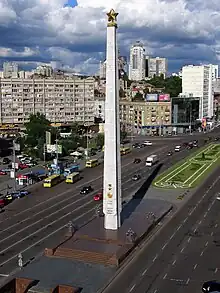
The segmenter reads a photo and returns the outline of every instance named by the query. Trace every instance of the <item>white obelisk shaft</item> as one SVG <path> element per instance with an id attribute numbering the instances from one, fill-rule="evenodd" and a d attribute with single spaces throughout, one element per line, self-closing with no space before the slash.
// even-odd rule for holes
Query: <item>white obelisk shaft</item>
<path id="1" fill-rule="evenodd" d="M 116 35 L 116 31 L 117 25 L 114 24 L 107 27 L 107 41 L 106 88 L 105 115 L 105 133 L 104 156 L 104 178 L 103 211 L 105 215 L 104 226 L 105 224 L 105 229 L 116 230 L 120 227 L 121 223 L 120 215 L 121 211 L 121 167 L 120 144 L 120 132 L 119 109 L 119 90 L 118 67 L 118 53 Z"/>

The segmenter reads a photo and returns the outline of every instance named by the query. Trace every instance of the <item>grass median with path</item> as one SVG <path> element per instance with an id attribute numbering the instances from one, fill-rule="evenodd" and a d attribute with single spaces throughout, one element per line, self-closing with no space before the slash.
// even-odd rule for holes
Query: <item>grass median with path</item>
<path id="1" fill-rule="evenodd" d="M 193 188 L 200 184 L 203 179 L 207 177 L 210 173 L 220 162 L 220 144 L 211 144 L 199 150 L 195 153 L 189 156 L 172 167 L 160 175 L 154 180 L 153 185 L 158 188 L 168 189 L 179 188 L 184 189 Z"/>

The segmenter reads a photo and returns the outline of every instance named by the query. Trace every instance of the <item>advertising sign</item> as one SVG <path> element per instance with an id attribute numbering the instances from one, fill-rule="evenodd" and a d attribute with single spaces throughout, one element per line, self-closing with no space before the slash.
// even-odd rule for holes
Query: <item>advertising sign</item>
<path id="1" fill-rule="evenodd" d="M 170 101 L 170 94 L 160 94 L 159 97 L 159 101 L 162 101 L 160 102 L 165 101 Z"/>
<path id="2" fill-rule="evenodd" d="M 58 154 L 62 154 L 62 145 L 58 145 L 54 144 L 56 145 L 47 144 L 47 153 L 56 153 L 57 151 Z"/>
<path id="3" fill-rule="evenodd" d="M 147 102 L 157 102 L 158 100 L 158 94 L 146 94 L 145 98 Z"/>

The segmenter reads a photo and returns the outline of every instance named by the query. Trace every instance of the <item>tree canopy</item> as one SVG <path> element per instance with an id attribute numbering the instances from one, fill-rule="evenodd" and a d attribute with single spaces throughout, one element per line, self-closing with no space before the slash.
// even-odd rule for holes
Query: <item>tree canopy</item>
<path id="1" fill-rule="evenodd" d="M 165 88 L 164 92 L 170 94 L 171 97 L 177 97 L 182 91 L 182 80 L 180 77 L 176 76 L 172 76 L 164 79 L 161 75 L 161 77 L 156 76 L 154 77 L 148 81 L 149 83 L 153 85 L 157 88 Z"/>

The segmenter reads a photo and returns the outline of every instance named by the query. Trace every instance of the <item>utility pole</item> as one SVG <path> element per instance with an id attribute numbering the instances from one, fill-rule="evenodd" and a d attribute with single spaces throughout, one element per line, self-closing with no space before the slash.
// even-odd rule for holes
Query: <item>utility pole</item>
<path id="1" fill-rule="evenodd" d="M 190 136 L 192 133 L 192 116 L 191 118 L 192 114 L 191 111 L 192 113 L 191 108 L 191 101 L 190 104 Z"/>

